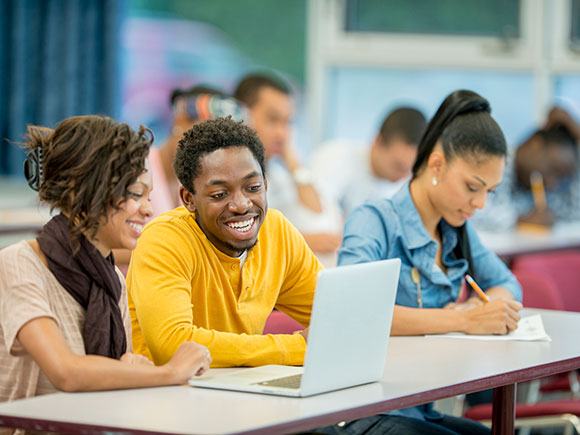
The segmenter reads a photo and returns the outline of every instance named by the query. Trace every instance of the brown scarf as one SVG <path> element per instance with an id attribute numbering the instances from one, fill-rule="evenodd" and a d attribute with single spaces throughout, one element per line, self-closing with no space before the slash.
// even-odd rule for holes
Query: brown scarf
<path id="1" fill-rule="evenodd" d="M 122 291 L 122 286 L 114 266 L 114 259 L 112 253 L 106 258 L 81 234 L 79 251 L 73 256 L 68 225 L 68 218 L 61 214 L 52 218 L 43 228 L 37 239 L 41 250 L 46 257 L 50 271 L 67 291 L 86 311 L 83 337 L 86 353 L 100 355 L 118 359 L 126 352 L 127 343 L 122 316 L 118 305 Z"/>

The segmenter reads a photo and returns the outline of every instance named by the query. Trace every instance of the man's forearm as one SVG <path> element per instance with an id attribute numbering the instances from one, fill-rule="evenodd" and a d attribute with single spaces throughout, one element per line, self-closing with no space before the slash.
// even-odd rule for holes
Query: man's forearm
<path id="1" fill-rule="evenodd" d="M 323 211 L 321 202 L 319 196 L 317 192 L 312 184 L 300 184 L 296 183 L 297 190 L 300 203 L 312 211 L 316 213 L 320 213 Z"/>
<path id="2" fill-rule="evenodd" d="M 306 344 L 304 338 L 298 334 L 290 335 L 261 335 L 239 334 L 208 329 L 193 326 L 186 328 L 167 328 L 168 333 L 146 334 L 148 346 L 156 364 L 165 364 L 184 341 L 194 341 L 205 346 L 210 350 L 213 361 L 211 367 L 254 366 L 258 366 L 270 364 L 295 365 L 302 365 Z"/>

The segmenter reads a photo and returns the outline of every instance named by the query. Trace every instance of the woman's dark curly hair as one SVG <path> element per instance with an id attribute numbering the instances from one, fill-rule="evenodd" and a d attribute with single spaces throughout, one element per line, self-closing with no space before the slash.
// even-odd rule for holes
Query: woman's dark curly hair
<path id="1" fill-rule="evenodd" d="M 145 164 L 153 138 L 152 132 L 143 126 L 136 132 L 126 124 L 119 123 L 108 117 L 91 115 L 72 117 L 61 121 L 54 130 L 37 126 L 28 126 L 25 146 L 31 151 L 40 151 L 42 173 L 38 189 L 39 199 L 50 205 L 51 210 L 58 209 L 69 217 L 69 226 L 73 248 L 78 248 L 78 240 L 82 232 L 90 238 L 95 237 L 103 217 L 107 218 L 110 208 L 117 210 L 128 197 L 128 187 L 137 181 L 138 177 L 145 171 Z"/>
<path id="2" fill-rule="evenodd" d="M 194 193 L 194 180 L 199 176 L 201 169 L 200 161 L 203 156 L 219 149 L 240 146 L 249 148 L 260 167 L 265 178 L 265 153 L 263 145 L 255 131 L 240 122 L 232 120 L 231 116 L 227 117 L 209 120 L 196 124 L 185 133 L 178 146 L 173 164 L 174 170 L 180 182 L 190 193 Z"/>

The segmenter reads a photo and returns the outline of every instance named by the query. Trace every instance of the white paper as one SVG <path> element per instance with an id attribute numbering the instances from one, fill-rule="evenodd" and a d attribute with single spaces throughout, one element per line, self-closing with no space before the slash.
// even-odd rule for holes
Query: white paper
<path id="1" fill-rule="evenodd" d="M 441 338 L 453 338 L 477 340 L 496 340 L 500 341 L 504 340 L 525 341 L 552 341 L 545 331 L 541 316 L 540 314 L 530 316 L 521 318 L 518 324 L 518 328 L 514 331 L 505 335 L 474 335 L 456 332 L 445 334 L 426 335 L 426 337 Z"/>

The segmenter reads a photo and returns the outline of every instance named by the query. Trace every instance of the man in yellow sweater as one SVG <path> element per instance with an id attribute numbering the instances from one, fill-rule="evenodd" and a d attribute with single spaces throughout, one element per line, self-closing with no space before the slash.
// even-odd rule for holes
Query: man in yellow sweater
<path id="1" fill-rule="evenodd" d="M 267 210 L 264 147 L 253 130 L 228 118 L 220 118 L 195 125 L 180 141 L 174 163 L 175 172 L 182 185 L 179 192 L 184 206 L 161 215 L 146 226 L 132 255 L 127 281 L 135 351 L 149 357 L 157 364 L 165 364 L 184 341 L 195 341 L 209 347 L 213 360 L 212 367 L 276 364 L 299 365 L 303 363 L 307 331 L 290 335 L 262 335 L 266 319 L 275 306 L 306 327 L 309 323 L 317 275 L 322 267 L 297 230 L 276 210 Z"/>

